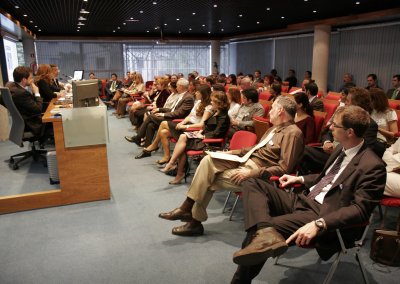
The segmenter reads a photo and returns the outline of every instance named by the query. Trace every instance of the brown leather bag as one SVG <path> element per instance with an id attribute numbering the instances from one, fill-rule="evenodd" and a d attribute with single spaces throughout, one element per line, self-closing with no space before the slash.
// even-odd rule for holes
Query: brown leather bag
<path id="1" fill-rule="evenodd" d="M 371 242 L 370 258 L 376 262 L 387 265 L 392 266 L 400 266 L 400 214 L 399 219 L 397 223 L 397 231 L 392 231 L 380 229 L 374 229 L 373 236 Z"/>

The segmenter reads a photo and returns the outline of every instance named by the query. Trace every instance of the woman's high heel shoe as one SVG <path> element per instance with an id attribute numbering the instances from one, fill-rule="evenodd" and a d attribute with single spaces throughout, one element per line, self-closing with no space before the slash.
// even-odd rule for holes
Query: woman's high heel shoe
<path id="1" fill-rule="evenodd" d="M 144 149 L 145 152 L 151 153 L 156 151 L 159 150 L 159 147 L 154 148 L 156 149 L 150 150 Z"/>
<path id="2" fill-rule="evenodd" d="M 187 180 L 187 176 L 185 173 L 182 177 L 178 178 L 177 177 L 173 180 L 168 183 L 172 185 L 180 184 L 181 184 L 181 183 L 184 178 L 186 184 Z"/>
<path id="3" fill-rule="evenodd" d="M 160 171 L 166 173 L 177 168 L 177 165 L 176 164 L 171 166 L 167 166 L 169 165 L 169 163 L 162 169 L 160 169 Z"/>

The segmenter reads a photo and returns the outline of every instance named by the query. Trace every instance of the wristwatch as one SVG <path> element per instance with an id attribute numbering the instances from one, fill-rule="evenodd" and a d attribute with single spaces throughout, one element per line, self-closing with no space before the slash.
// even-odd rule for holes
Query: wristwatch
<path id="1" fill-rule="evenodd" d="M 321 218 L 322 219 L 318 219 L 314 221 L 315 225 L 318 227 L 319 231 L 321 231 L 325 229 L 325 223 L 323 219 Z"/>

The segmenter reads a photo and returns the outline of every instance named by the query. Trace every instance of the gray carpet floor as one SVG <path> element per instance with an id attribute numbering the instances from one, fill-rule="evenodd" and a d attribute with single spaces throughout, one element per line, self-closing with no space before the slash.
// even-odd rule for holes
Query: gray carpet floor
<path id="1" fill-rule="evenodd" d="M 171 234 L 172 227 L 183 223 L 163 220 L 157 217 L 158 213 L 171 210 L 179 205 L 185 197 L 187 184 L 172 186 L 167 183 L 171 178 L 158 171 L 155 162 L 163 153 L 157 152 L 151 157 L 140 160 L 133 159 L 142 149 L 125 141 L 124 136 L 133 134 L 128 120 L 109 116 L 110 140 L 108 147 L 109 168 L 112 199 L 108 201 L 95 202 L 8 214 L 0 216 L 0 283 L 189 283 L 229 283 L 236 268 L 231 256 L 240 246 L 244 236 L 243 225 L 243 211 L 240 203 L 232 221 L 228 221 L 228 213 L 220 214 L 226 192 L 216 193 L 209 207 L 209 220 L 204 223 L 206 235 L 199 237 L 178 237 Z M 268 261 L 254 283 L 322 283 L 331 261 L 318 266 L 316 251 L 292 247 L 280 260 L 280 265 L 273 265 L 273 260 Z M 7 195 L 30 192 L 58 187 L 49 185 L 47 171 L 41 163 L 29 161 L 15 172 L 9 168 L 7 162 L 0 162 L 0 195 Z M 397 283 L 400 276 L 399 268 L 382 266 L 372 262 L 369 257 L 369 242 L 362 250 L 362 260 L 366 266 L 371 283 Z M 362 283 L 362 278 L 352 255 L 347 255 L 334 276 L 332 283 Z M 24 150 L 9 142 L 0 142 L 0 161 L 6 161 L 11 154 Z M 389 222 L 393 227 L 397 212 L 391 211 Z M 378 226 L 379 221 L 376 217 L 373 226 Z"/>

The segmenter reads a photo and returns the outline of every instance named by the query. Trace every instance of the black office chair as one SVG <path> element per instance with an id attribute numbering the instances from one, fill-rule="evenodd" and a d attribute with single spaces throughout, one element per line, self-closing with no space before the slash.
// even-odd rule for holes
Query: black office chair
<path id="1" fill-rule="evenodd" d="M 6 107 L 10 113 L 12 120 L 12 125 L 9 137 L 9 140 L 21 147 L 24 147 L 23 142 L 29 141 L 31 146 L 31 150 L 27 151 L 14 155 L 10 156 L 9 163 L 10 167 L 14 170 L 18 169 L 21 162 L 31 157 L 37 162 L 40 158 L 44 158 L 47 152 L 46 150 L 38 149 L 36 148 L 35 143 L 42 139 L 44 132 L 44 126 L 42 129 L 42 134 L 38 136 L 29 131 L 25 131 L 25 124 L 24 120 L 19 111 L 13 102 L 11 94 L 8 88 L 0 88 L 0 92 L 4 103 Z M 17 161 L 14 159 L 20 157 L 22 158 Z"/>

